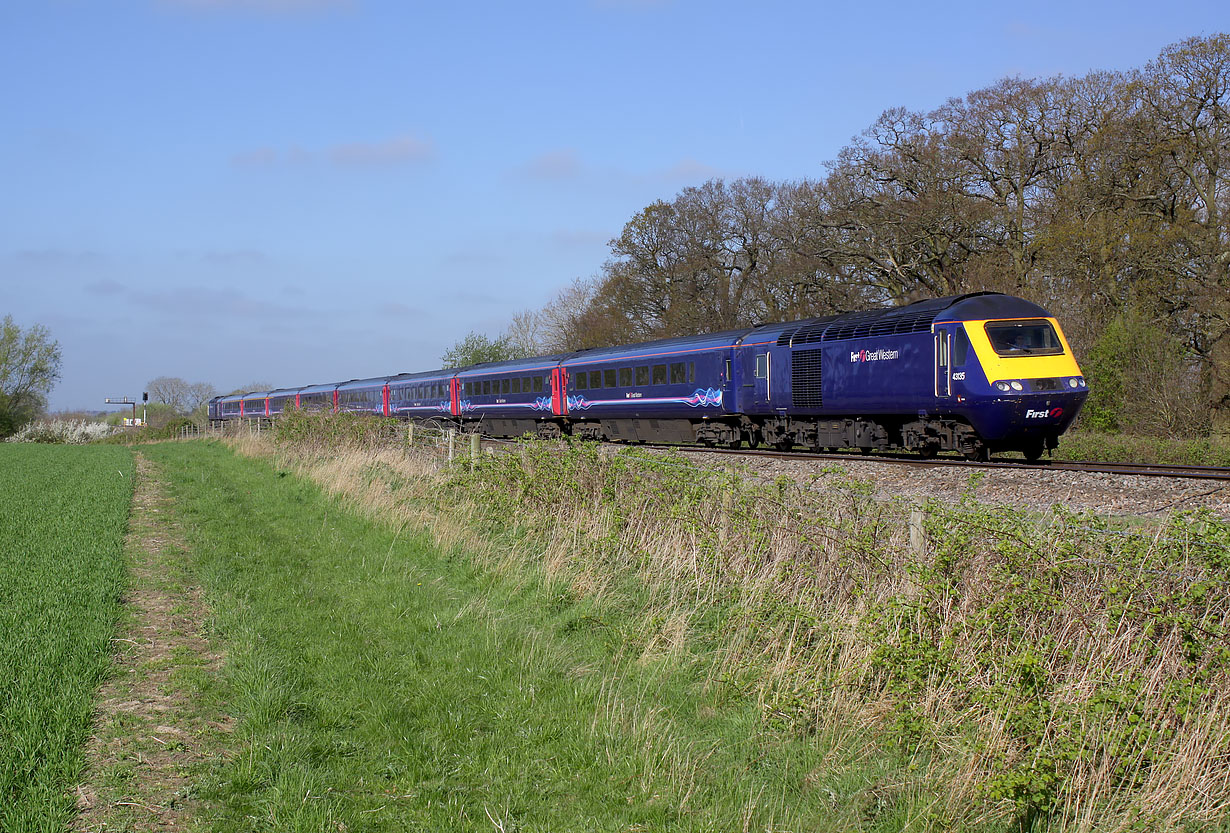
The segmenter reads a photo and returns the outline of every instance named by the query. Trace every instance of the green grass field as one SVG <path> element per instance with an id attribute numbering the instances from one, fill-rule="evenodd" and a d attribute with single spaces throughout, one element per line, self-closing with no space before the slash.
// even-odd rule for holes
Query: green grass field
<path id="1" fill-rule="evenodd" d="M 130 452 L 123 448 L 0 444 L 0 650 L 0 831 L 63 831 L 75 808 L 70 791 L 82 772 L 82 746 L 89 733 L 94 694 L 110 663 L 110 641 L 120 610 L 120 595 L 124 585 L 123 544 L 132 492 L 133 461 Z"/>
<path id="2" fill-rule="evenodd" d="M 620 655 L 619 622 L 524 575 L 517 583 L 478 572 L 465 554 L 441 552 L 419 532 L 393 529 L 362 518 L 302 479 L 210 444 L 174 444 L 145 450 L 165 471 L 226 651 L 230 709 L 238 719 L 232 754 L 207 791 L 210 830 L 587 830 L 823 830 L 831 796 L 806 784 L 820 762 L 817 744 L 788 737 L 767 727 L 755 702 L 721 701 L 722 687 L 706 687 L 699 667 L 673 660 L 652 663 Z"/>

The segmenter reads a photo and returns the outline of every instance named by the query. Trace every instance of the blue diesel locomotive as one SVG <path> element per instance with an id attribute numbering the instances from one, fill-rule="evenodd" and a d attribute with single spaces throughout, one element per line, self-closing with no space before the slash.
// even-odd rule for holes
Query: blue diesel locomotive
<path id="1" fill-rule="evenodd" d="M 859 312 L 731 331 L 451 369 L 219 397 L 209 403 L 210 420 L 273 416 L 290 407 L 358 411 L 410 419 L 448 419 L 463 429 L 506 438 L 528 434 L 642 442 L 698 443 L 729 446 L 769 444 L 782 448 L 885 450 L 899 448 L 927 455 L 953 450 L 977 460 L 997 451 L 1020 451 L 1031 461 L 1055 445 L 1086 399 L 1087 387 L 1058 322 L 1037 304 L 998 293 L 975 293 L 918 302 L 897 308 Z"/>

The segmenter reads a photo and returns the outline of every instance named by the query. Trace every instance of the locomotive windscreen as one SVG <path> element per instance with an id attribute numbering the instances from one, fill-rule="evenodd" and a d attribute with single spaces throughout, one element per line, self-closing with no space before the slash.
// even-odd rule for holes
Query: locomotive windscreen
<path id="1" fill-rule="evenodd" d="M 985 329 L 992 347 L 999 356 L 1045 355 L 1062 354 L 1063 346 L 1052 325 L 1047 320 L 1021 320 L 1019 321 L 998 321 L 985 323 Z"/>

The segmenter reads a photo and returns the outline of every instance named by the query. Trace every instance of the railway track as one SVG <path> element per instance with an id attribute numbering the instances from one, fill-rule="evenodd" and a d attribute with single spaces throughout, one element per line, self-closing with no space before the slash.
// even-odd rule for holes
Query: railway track
<path id="1" fill-rule="evenodd" d="M 716 453 L 736 456 L 791 460 L 844 461 L 874 462 L 931 468 L 938 467 L 963 467 L 973 469 L 996 469 L 1082 472 L 1137 476 L 1179 478 L 1221 481 L 1230 481 L 1230 468 L 1202 466 L 1187 466 L 1160 464 L 1143 464 L 1053 460 L 1033 463 L 1006 460 L 979 462 L 953 457 L 938 457 L 927 459 L 909 455 L 808 452 L 786 452 L 769 449 L 739 449 L 661 444 L 645 444 L 647 448 L 670 449 L 685 453 Z"/>

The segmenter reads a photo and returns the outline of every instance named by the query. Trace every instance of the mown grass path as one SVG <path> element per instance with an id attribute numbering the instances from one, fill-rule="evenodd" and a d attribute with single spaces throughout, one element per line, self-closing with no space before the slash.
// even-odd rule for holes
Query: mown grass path
<path id="1" fill-rule="evenodd" d="M 213 770 L 215 758 L 226 750 L 231 723 L 219 698 L 218 671 L 223 659 L 205 637 L 208 619 L 180 532 L 172 517 L 160 471 L 137 451 L 134 493 L 125 550 L 129 583 L 112 669 L 98 695 L 93 732 L 86 746 L 86 770 L 76 790 L 80 812 L 72 827 L 77 831 L 184 830 L 199 810 L 199 786 Z"/>
<path id="2" fill-rule="evenodd" d="M 235 456 L 216 444 L 192 443 L 150 447 L 145 453 L 162 466 L 228 657 L 226 693 L 235 718 L 234 749 L 208 790 L 206 826 L 216 830 L 589 830 L 820 830 L 829 811 L 825 797 L 806 787 L 818 762 L 809 748 L 764 730 L 755 705 L 716 701 L 687 667 L 621 661 L 606 635 L 526 575 L 516 583 L 475 572 L 462 553 L 441 554 L 420 531 L 388 529 L 358 516 L 296 476 Z"/>
<path id="3" fill-rule="evenodd" d="M 121 448 L 0 444 L 0 831 L 63 831 L 75 812 L 72 791 L 83 765 L 81 748 L 89 732 L 95 691 L 110 665 L 111 644 L 125 581 L 122 549 L 132 491 L 133 462 L 129 451 Z"/>

